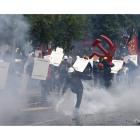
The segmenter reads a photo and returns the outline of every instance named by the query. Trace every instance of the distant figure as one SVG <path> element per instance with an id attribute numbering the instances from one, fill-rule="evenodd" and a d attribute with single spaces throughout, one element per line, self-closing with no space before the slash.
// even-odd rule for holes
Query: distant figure
<path id="1" fill-rule="evenodd" d="M 126 64 L 125 64 L 127 68 L 128 66 L 128 83 L 129 85 L 134 82 L 134 79 L 137 67 L 134 62 L 130 59 L 129 58 Z"/>
<path id="2" fill-rule="evenodd" d="M 60 78 L 60 82 L 61 84 L 59 88 L 60 90 L 63 85 L 68 75 L 68 70 L 71 66 L 70 62 L 68 61 L 68 57 L 66 56 L 64 56 L 64 61 L 62 61 L 59 67 Z M 60 92 L 60 91 L 59 90 L 59 92 Z"/>

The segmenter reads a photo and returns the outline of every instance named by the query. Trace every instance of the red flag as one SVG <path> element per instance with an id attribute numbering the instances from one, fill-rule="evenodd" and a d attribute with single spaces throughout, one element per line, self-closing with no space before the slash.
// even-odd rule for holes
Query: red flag
<path id="1" fill-rule="evenodd" d="M 132 55 L 137 55 L 138 57 L 138 46 L 137 37 L 135 36 L 127 45 L 129 53 Z"/>

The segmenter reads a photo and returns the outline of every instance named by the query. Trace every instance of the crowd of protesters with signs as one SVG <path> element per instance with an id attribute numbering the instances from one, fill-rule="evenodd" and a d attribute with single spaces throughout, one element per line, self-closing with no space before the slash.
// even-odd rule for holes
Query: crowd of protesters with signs
<path id="1" fill-rule="evenodd" d="M 114 80 L 117 82 L 117 85 L 129 85 L 133 83 L 137 75 L 138 64 L 138 60 L 137 55 L 129 55 L 125 57 L 119 56 L 113 57 L 116 47 L 112 42 L 103 36 L 109 43 L 111 51 L 108 52 L 98 44 L 101 41 L 97 40 L 95 41 L 93 46 L 96 44 L 105 54 L 104 56 L 99 54 L 95 52 L 89 57 L 84 55 L 82 59 L 79 56 L 71 57 L 64 55 L 63 49 L 58 47 L 54 50 L 48 49 L 45 53 L 45 51 L 40 52 L 37 57 L 34 50 L 28 56 L 24 64 L 17 65 L 17 63 L 12 61 L 12 55 L 8 50 L 2 60 L 2 57 L 0 62 L 1 74 L 1 83 L 0 88 L 2 92 L 8 90 L 10 93 L 17 94 L 19 89 L 22 85 L 23 76 L 28 75 L 28 81 L 27 86 L 22 92 L 34 87 L 34 80 L 39 81 L 41 89 L 41 98 L 46 101 L 47 96 L 56 90 L 58 95 L 59 96 L 65 94 L 68 88 L 70 88 L 72 92 L 77 95 L 77 100 L 75 108 L 79 108 L 81 103 L 83 92 L 84 87 L 82 81 L 85 80 L 92 80 L 94 84 L 92 85 L 96 88 L 102 88 L 108 90 Z"/>

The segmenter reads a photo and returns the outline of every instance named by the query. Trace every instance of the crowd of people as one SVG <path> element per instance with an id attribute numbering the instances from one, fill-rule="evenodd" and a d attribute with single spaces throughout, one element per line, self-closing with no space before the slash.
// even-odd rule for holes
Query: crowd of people
<path id="1" fill-rule="evenodd" d="M 65 55 L 62 60 L 62 61 L 58 67 L 51 64 L 49 66 L 48 73 L 46 79 L 47 80 L 41 80 L 40 83 L 42 99 L 46 100 L 48 94 L 56 88 L 58 96 L 63 95 L 65 94 L 68 88 L 70 88 L 72 92 L 76 94 L 77 96 L 77 101 L 75 107 L 75 108 L 79 108 L 81 103 L 83 92 L 83 85 L 82 80 L 94 80 L 94 84 L 93 86 L 101 88 L 108 90 L 113 80 L 115 75 L 111 72 L 111 68 L 115 65 L 111 65 L 107 63 L 107 56 L 102 59 L 100 58 L 94 62 L 93 63 L 93 67 L 90 61 L 83 72 L 79 72 L 74 69 L 73 66 L 74 63 L 79 56 L 74 57 L 72 62 L 69 62 L 69 58 Z M 11 61 L 12 56 L 10 52 L 8 50 L 5 55 L 1 61 L 8 62 L 10 63 L 8 76 L 5 89 L 10 91 L 14 93 L 14 94 L 18 92 L 18 89 L 21 85 L 21 73 L 27 74 L 29 75 L 28 88 L 33 88 L 33 83 L 31 78 L 34 64 L 35 52 L 35 51 L 31 52 L 28 56 L 25 63 L 17 66 L 16 63 Z M 120 69 L 116 75 L 116 80 L 118 85 L 121 84 L 132 84 L 136 75 L 137 66 L 135 64 L 131 59 L 128 59 L 127 63 L 125 63 L 124 58 L 119 56 L 118 55 L 115 59 L 124 61 L 123 64 L 122 68 Z M 46 54 L 47 53 L 42 53 L 42 57 L 43 59 Z M 88 59 L 88 57 L 84 55 L 84 59 Z M 40 55 L 36 57 L 41 57 L 41 55 Z"/>

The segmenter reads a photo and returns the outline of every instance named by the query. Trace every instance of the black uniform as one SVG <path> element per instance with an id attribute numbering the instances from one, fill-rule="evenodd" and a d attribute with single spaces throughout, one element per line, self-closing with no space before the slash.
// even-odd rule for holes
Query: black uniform
<path id="1" fill-rule="evenodd" d="M 60 84 L 59 87 L 60 85 L 59 90 L 58 92 L 60 92 L 60 90 L 64 83 L 68 75 L 68 70 L 71 66 L 70 62 L 66 60 L 62 61 L 59 67 L 60 79 Z"/>
<path id="2" fill-rule="evenodd" d="M 82 73 L 78 72 L 72 72 L 74 73 L 69 73 L 68 75 L 68 79 L 67 77 L 66 82 L 63 89 L 62 93 L 65 93 L 68 88 L 70 88 L 72 92 L 77 94 L 77 101 L 75 107 L 78 108 L 79 108 L 81 103 L 83 92 L 83 85 L 81 80 L 83 77 L 82 78 Z M 84 81 L 85 80 L 91 80 L 91 76 L 89 77 L 86 78 L 88 79 L 85 79 L 85 75 L 84 77 Z"/>
<path id="3" fill-rule="evenodd" d="M 93 71 L 94 81 L 94 85 L 98 85 L 97 84 L 99 78 L 98 73 L 98 66 L 99 62 L 94 62 L 93 67 Z"/>
<path id="4" fill-rule="evenodd" d="M 104 68 L 102 67 L 98 67 L 98 74 L 99 80 L 100 88 L 104 88 L 105 86 L 104 72 Z"/>
<path id="5" fill-rule="evenodd" d="M 111 67 L 115 66 L 114 65 L 110 65 L 105 61 L 107 60 L 103 60 L 102 63 L 104 65 L 103 69 L 104 73 L 103 72 L 104 83 L 105 89 L 108 89 L 111 84 L 111 81 L 113 77 L 112 78 L 113 74 L 111 72 Z"/>
<path id="6" fill-rule="evenodd" d="M 133 61 L 128 61 L 130 62 L 125 64 L 126 66 L 127 68 L 128 66 L 128 84 L 133 83 L 135 75 L 135 74 L 137 67 Z"/>

